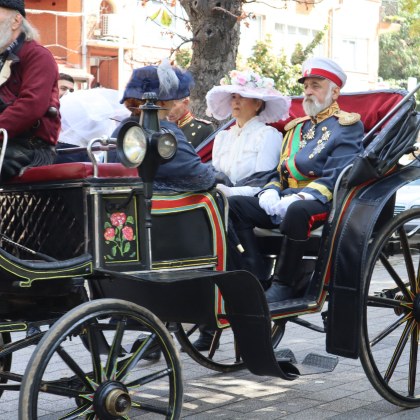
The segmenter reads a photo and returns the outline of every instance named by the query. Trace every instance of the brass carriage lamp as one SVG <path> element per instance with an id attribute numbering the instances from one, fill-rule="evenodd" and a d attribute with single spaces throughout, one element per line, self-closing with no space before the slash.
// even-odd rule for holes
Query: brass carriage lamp
<path id="1" fill-rule="evenodd" d="M 152 92 L 143 94 L 143 98 L 146 102 L 141 107 L 142 112 L 139 123 L 132 121 L 125 123 L 120 130 L 117 139 L 117 152 L 120 160 L 125 166 L 130 168 L 137 167 L 139 175 L 143 181 L 144 185 L 144 194 L 146 199 L 151 199 L 153 192 L 153 181 L 160 165 L 169 161 L 174 157 L 177 149 L 177 142 L 174 134 L 168 129 L 160 127 L 158 116 L 158 111 L 163 108 L 156 105 L 157 98 L 156 94 Z"/>

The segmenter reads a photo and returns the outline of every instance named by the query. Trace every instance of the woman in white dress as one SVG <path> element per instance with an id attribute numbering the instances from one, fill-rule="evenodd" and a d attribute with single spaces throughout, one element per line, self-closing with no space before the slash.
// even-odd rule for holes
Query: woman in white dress
<path id="1" fill-rule="evenodd" d="M 282 141 L 282 134 L 274 128 L 265 124 L 287 118 L 290 105 L 290 98 L 282 95 L 274 87 L 273 79 L 262 77 L 251 71 L 240 72 L 233 69 L 229 75 L 221 80 L 221 85 L 213 87 L 206 95 L 208 114 L 219 120 L 223 120 L 231 116 L 236 119 L 236 124 L 229 129 L 219 132 L 215 137 L 212 154 L 212 164 L 219 174 L 217 187 L 227 196 L 236 195 L 243 195 L 252 196 L 258 193 L 265 182 L 267 174 L 274 170 L 278 163 Z"/>
<path id="2" fill-rule="evenodd" d="M 229 129 L 219 132 L 215 137 L 212 153 L 212 163 L 217 172 L 217 189 L 228 197 L 233 195 L 252 196 L 259 192 L 278 165 L 282 141 L 282 134 L 274 128 L 265 124 L 279 121 L 287 118 L 291 102 L 290 98 L 282 95 L 274 89 L 274 83 L 272 79 L 262 77 L 251 71 L 240 72 L 233 69 L 229 75 L 221 80 L 221 85 L 213 87 L 206 95 L 208 115 L 220 120 L 224 120 L 231 116 L 236 119 L 236 124 Z M 209 350 L 213 339 L 214 330 L 205 325 L 199 325 L 200 336 L 193 344 L 199 352 Z M 235 242 L 235 233 L 230 230 L 229 241 Z"/>

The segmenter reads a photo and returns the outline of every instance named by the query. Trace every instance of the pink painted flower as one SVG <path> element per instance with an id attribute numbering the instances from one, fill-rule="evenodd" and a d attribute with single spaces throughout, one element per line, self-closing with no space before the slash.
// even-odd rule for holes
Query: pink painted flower
<path id="1" fill-rule="evenodd" d="M 115 229 L 113 228 L 106 228 L 104 234 L 105 240 L 110 241 L 108 240 L 113 240 L 115 237 Z"/>
<path id="2" fill-rule="evenodd" d="M 132 227 L 127 226 L 122 229 L 122 233 L 125 239 L 129 241 L 132 241 L 134 236 Z"/>
<path id="3" fill-rule="evenodd" d="M 113 213 L 110 217 L 111 222 L 113 226 L 121 226 L 125 223 L 127 218 L 126 214 L 122 212 L 117 212 L 119 213 Z"/>

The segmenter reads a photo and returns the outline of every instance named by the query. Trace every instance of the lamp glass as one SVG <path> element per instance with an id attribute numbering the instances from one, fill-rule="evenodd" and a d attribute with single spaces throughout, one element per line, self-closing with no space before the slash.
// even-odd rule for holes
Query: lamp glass
<path id="1" fill-rule="evenodd" d="M 131 126 L 126 132 L 124 136 L 123 145 L 124 154 L 129 162 L 137 166 L 143 162 L 147 149 L 147 141 L 146 136 L 144 131 L 141 127 L 137 126 Z"/>
<path id="2" fill-rule="evenodd" d="M 163 133 L 159 138 L 157 142 L 157 147 L 160 157 L 166 160 L 171 159 L 174 155 L 177 149 L 177 143 L 175 138 L 173 134 L 169 133 Z"/>

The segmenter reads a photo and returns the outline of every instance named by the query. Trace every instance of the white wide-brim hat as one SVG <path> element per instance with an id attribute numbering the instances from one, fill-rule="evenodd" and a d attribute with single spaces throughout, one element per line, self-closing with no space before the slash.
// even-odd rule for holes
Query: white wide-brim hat
<path id="1" fill-rule="evenodd" d="M 223 120 L 228 118 L 232 114 L 231 101 L 231 94 L 236 93 L 243 97 L 259 99 L 265 102 L 265 108 L 258 116 L 259 120 L 265 123 L 273 123 L 278 121 L 287 119 L 289 116 L 289 110 L 291 103 L 290 98 L 273 89 L 258 88 L 254 87 L 235 85 L 222 85 L 213 87 L 206 95 L 207 107 L 207 115 L 218 120 Z"/>

